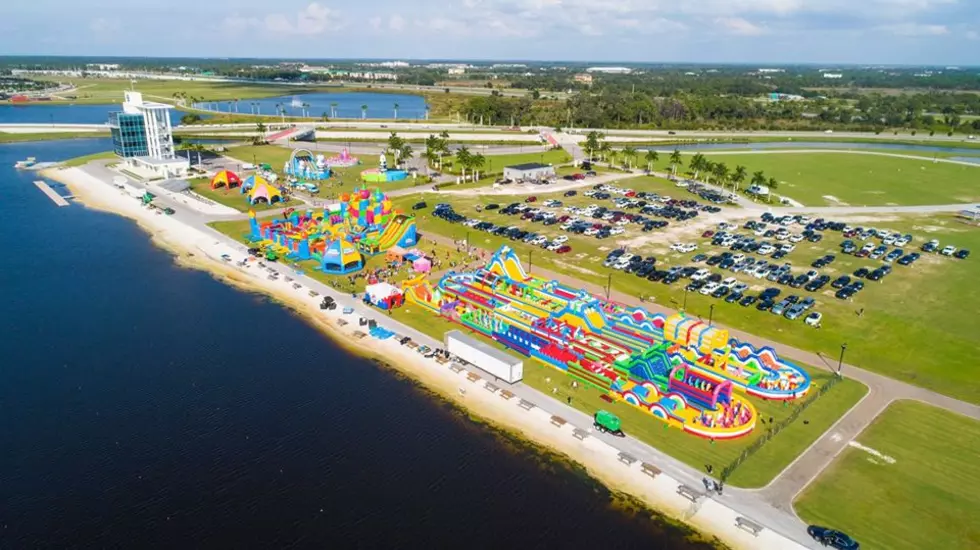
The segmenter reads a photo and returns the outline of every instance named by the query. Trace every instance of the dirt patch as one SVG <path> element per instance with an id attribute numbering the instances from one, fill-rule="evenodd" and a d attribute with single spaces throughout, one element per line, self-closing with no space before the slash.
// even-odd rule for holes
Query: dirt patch
<path id="1" fill-rule="evenodd" d="M 829 202 L 836 204 L 836 205 L 847 206 L 848 204 L 842 201 L 836 197 L 832 195 L 825 195 L 821 197 Z"/>
<path id="2" fill-rule="evenodd" d="M 554 262 L 556 265 L 560 265 L 571 270 L 582 273 L 591 275 L 598 276 L 599 274 L 591 270 L 572 264 L 566 262 L 556 261 Z"/>

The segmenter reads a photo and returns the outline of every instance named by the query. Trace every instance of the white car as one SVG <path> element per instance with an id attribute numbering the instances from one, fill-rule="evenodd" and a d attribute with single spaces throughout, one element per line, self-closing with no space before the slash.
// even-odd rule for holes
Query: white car
<path id="1" fill-rule="evenodd" d="M 745 283 L 736 283 L 730 287 L 733 293 L 743 293 L 749 289 L 749 285 Z"/>
<path id="2" fill-rule="evenodd" d="M 772 245 L 766 244 L 759 248 L 758 253 L 762 255 L 767 255 L 771 254 L 776 251 L 775 250 L 775 249 Z"/>
<path id="3" fill-rule="evenodd" d="M 734 277 L 729 277 L 724 279 L 721 283 L 722 285 L 726 286 L 731 287 L 736 284 L 737 284 L 737 279 Z"/>
<path id="4" fill-rule="evenodd" d="M 594 227 L 590 227 L 584 231 L 584 235 L 589 236 L 593 236 L 595 235 L 600 231 Z"/>
<path id="5" fill-rule="evenodd" d="M 562 244 L 566 243 L 568 240 L 568 236 L 564 235 L 559 235 L 553 239 L 553 242 L 557 243 Z"/>
<path id="6" fill-rule="evenodd" d="M 626 230 L 621 227 L 613 227 L 609 232 L 610 235 L 617 235 L 624 234 Z"/>
<path id="7" fill-rule="evenodd" d="M 822 319 L 822 314 L 818 312 L 810 312 L 805 319 L 805 324 L 814 327 L 819 327 Z"/>
<path id="8" fill-rule="evenodd" d="M 710 275 L 710 271 L 706 269 L 702 268 L 697 271 L 691 276 L 691 280 L 696 281 L 704 280 Z"/>
<path id="9" fill-rule="evenodd" d="M 562 243 L 551 241 L 545 248 L 550 251 L 555 251 L 562 246 Z"/>
<path id="10" fill-rule="evenodd" d="M 739 253 L 732 256 L 731 260 L 737 264 L 740 263 L 745 260 L 745 255 L 741 253 Z"/>
<path id="11" fill-rule="evenodd" d="M 788 240 L 792 243 L 798 243 L 803 241 L 804 237 L 800 234 L 791 234 Z"/>
<path id="12" fill-rule="evenodd" d="M 688 182 L 687 182 L 683 180 L 680 180 L 675 183 L 676 187 L 681 188 L 686 188 L 689 186 Z"/>
<path id="13" fill-rule="evenodd" d="M 680 248 L 684 246 L 682 243 L 674 243 L 670 246 L 670 250 L 677 252 L 679 252 Z"/>
<path id="14" fill-rule="evenodd" d="M 545 236 L 541 235 L 531 240 L 529 244 L 537 246 L 539 246 L 543 244 L 548 242 L 548 238 Z"/>
<path id="15" fill-rule="evenodd" d="M 787 243 L 780 246 L 780 250 L 785 253 L 787 254 L 795 250 L 795 245 L 788 243 Z"/>
<path id="16" fill-rule="evenodd" d="M 685 253 L 689 253 L 695 251 L 699 247 L 695 244 L 683 244 L 678 250 L 678 252 Z"/>
<path id="17" fill-rule="evenodd" d="M 946 246 L 941 250 L 941 254 L 947 256 L 951 256 L 957 251 L 956 247 L 952 246 Z"/>
<path id="18" fill-rule="evenodd" d="M 708 295 L 715 291 L 721 284 L 714 282 L 710 282 L 700 289 L 700 294 L 704 295 Z"/>

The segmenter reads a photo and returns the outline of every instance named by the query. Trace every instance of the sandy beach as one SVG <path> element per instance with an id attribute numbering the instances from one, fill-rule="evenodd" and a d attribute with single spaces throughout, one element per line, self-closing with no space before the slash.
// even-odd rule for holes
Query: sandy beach
<path id="1" fill-rule="evenodd" d="M 266 270 L 251 262 L 245 268 L 237 264 L 246 257 L 246 248 L 215 232 L 209 233 L 142 206 L 133 196 L 133 190 L 118 189 L 110 182 L 103 182 L 79 168 L 48 169 L 42 175 L 66 184 L 78 199 L 88 207 L 113 213 L 132 219 L 151 236 L 154 243 L 174 254 L 179 264 L 211 273 L 218 279 L 241 289 L 265 294 L 289 307 L 352 353 L 376 358 L 476 417 L 531 442 L 562 454 L 580 465 L 614 492 L 630 496 L 658 513 L 693 527 L 720 546 L 750 549 L 788 549 L 805 547 L 770 529 L 764 529 L 756 535 L 738 527 L 735 520 L 740 515 L 724 504 L 710 498 L 699 498 L 696 504 L 678 492 L 679 481 L 663 473 L 654 477 L 642 471 L 640 462 L 628 464 L 621 460 L 618 450 L 596 437 L 575 438 L 572 423 L 555 425 L 551 414 L 540 408 L 522 408 L 518 398 L 507 399 L 503 393 L 506 384 L 493 385 L 480 370 L 450 370 L 451 363 L 441 364 L 399 344 L 396 339 L 378 340 L 368 336 L 358 340 L 353 333 L 367 327 L 358 327 L 359 312 L 344 315 L 341 306 L 332 311 L 319 310 L 320 296 L 309 296 L 312 289 L 326 296 L 329 291 L 318 282 L 293 274 L 286 266 L 271 264 L 281 275 L 272 280 Z M 378 316 L 379 324 L 399 333 L 398 325 Z M 221 255 L 229 255 L 233 261 L 223 260 Z M 592 426 L 577 426 L 590 432 Z"/>

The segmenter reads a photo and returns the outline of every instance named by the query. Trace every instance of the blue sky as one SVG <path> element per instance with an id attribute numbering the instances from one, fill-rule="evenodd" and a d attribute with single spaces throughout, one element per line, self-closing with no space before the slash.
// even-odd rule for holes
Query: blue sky
<path id="1" fill-rule="evenodd" d="M 151 2 L 136 0 L 32 0 L 6 2 L 0 25 L 0 54 L 22 54 L 230 57 L 393 58 L 454 58 L 674 62 L 867 63 L 980 65 L 980 0 L 373 0 L 363 1 L 173 0 Z"/>

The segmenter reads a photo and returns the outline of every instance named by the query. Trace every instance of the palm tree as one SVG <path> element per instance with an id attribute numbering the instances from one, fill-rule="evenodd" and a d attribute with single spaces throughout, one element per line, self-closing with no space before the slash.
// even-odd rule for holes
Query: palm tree
<path id="1" fill-rule="evenodd" d="M 483 154 L 479 153 L 471 156 L 470 163 L 471 166 L 474 170 L 474 176 L 473 178 L 476 182 L 479 178 L 479 170 L 486 164 L 486 159 Z"/>
<path id="2" fill-rule="evenodd" d="M 362 119 L 365 119 L 366 117 L 366 113 L 369 105 L 363 104 L 361 106 L 362 115 Z"/>
<path id="3" fill-rule="evenodd" d="M 449 130 L 444 130 L 440 133 L 440 137 L 443 139 L 448 141 L 450 139 L 450 135 L 448 131 Z"/>
<path id="4" fill-rule="evenodd" d="M 599 145 L 599 151 L 601 159 L 605 162 L 607 158 L 611 156 L 612 150 L 610 145 L 608 142 L 602 141 Z"/>
<path id="5" fill-rule="evenodd" d="M 332 119 L 337 117 L 336 112 L 336 108 L 339 104 L 337 102 L 332 102 L 330 105 L 331 111 L 331 115 Z"/>
<path id="6" fill-rule="evenodd" d="M 731 177 L 731 181 L 733 182 L 733 192 L 737 192 L 737 190 L 741 183 L 746 179 L 747 175 L 747 169 L 741 165 L 737 165 Z"/>
<path id="7" fill-rule="evenodd" d="M 693 179 L 697 180 L 700 172 L 706 168 L 707 164 L 705 157 L 702 154 L 698 153 L 693 156 L 689 162 L 689 166 L 693 173 Z"/>
<path id="8" fill-rule="evenodd" d="M 589 132 L 586 139 L 584 148 L 589 155 L 589 159 L 592 160 L 594 155 L 601 148 L 601 142 L 604 137 L 602 133 L 593 130 Z"/>
<path id="9" fill-rule="evenodd" d="M 424 106 L 425 119 L 428 120 L 431 107 L 427 102 Z"/>
<path id="10" fill-rule="evenodd" d="M 714 165 L 712 170 L 716 178 L 716 182 L 723 187 L 729 175 L 729 170 L 727 166 L 724 162 L 719 162 Z"/>
<path id="11" fill-rule="evenodd" d="M 751 184 L 759 186 L 767 185 L 767 179 L 762 170 L 754 172 L 751 180 Z"/>
<path id="12" fill-rule="evenodd" d="M 619 151 L 610 148 L 607 153 L 607 157 L 608 161 L 607 161 L 610 167 L 615 166 L 616 163 L 619 157 Z"/>
<path id="13" fill-rule="evenodd" d="M 771 195 L 773 191 L 777 190 L 780 184 L 774 177 L 769 177 L 767 184 L 768 184 L 770 201 L 771 201 Z"/>
<path id="14" fill-rule="evenodd" d="M 460 167 L 463 180 L 465 180 L 466 172 L 472 161 L 472 156 L 467 147 L 463 145 L 455 152 L 456 160 Z"/>
<path id="15" fill-rule="evenodd" d="M 672 174 L 676 175 L 676 166 L 680 164 L 682 160 L 681 158 L 681 154 L 679 150 L 675 148 L 673 152 L 671 153 L 670 158 L 671 170 Z"/>
<path id="16" fill-rule="evenodd" d="M 322 113 L 321 114 L 321 120 L 324 122 L 328 122 L 330 117 L 329 118 L 328 113 L 324 112 Z"/>
<path id="17" fill-rule="evenodd" d="M 404 143 L 399 149 L 397 153 L 398 153 L 399 164 L 404 163 L 406 160 L 411 159 L 414 153 L 414 149 L 408 143 Z"/>
<path id="18" fill-rule="evenodd" d="M 398 103 L 394 103 L 393 107 L 394 113 L 394 119 L 397 120 L 398 118 L 398 113 L 399 105 Z"/>
<path id="19" fill-rule="evenodd" d="M 659 160 L 659 153 L 656 151 L 651 149 L 646 152 L 645 159 L 647 163 L 647 172 L 653 172 L 653 164 Z"/>

